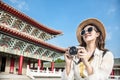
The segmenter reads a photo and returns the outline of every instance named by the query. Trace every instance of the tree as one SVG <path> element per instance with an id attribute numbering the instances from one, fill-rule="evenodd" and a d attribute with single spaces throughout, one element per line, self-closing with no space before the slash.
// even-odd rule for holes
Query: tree
<path id="1" fill-rule="evenodd" d="M 59 59 L 55 60 L 55 63 L 61 63 L 66 61 L 61 59 L 61 58 L 57 58 Z"/>

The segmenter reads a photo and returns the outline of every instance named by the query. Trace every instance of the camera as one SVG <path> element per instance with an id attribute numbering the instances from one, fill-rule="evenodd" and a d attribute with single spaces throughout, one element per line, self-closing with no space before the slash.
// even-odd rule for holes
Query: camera
<path id="1" fill-rule="evenodd" d="M 69 51 L 70 55 L 76 55 L 78 51 L 77 47 L 73 46 L 71 47 L 70 47 Z"/>
<path id="2" fill-rule="evenodd" d="M 79 59 L 76 57 L 75 56 L 78 52 L 78 48 L 76 46 L 72 46 L 71 48 L 70 46 L 69 53 L 73 58 L 73 62 L 74 60 L 75 64 L 79 64 L 81 61 L 81 59 Z"/>

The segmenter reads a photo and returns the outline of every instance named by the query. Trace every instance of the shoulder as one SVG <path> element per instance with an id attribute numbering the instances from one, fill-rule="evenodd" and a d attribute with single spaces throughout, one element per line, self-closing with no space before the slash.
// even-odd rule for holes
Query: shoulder
<path id="1" fill-rule="evenodd" d="M 103 58 L 114 58 L 114 56 L 112 52 L 113 51 L 107 50 L 106 51 L 102 51 Z"/>
<path id="2" fill-rule="evenodd" d="M 110 55 L 113 56 L 113 55 L 112 51 L 108 50 L 105 51 L 106 55 Z M 103 52 L 104 52 L 104 51 L 103 50 Z"/>
<path id="3" fill-rule="evenodd" d="M 109 49 L 101 50 L 98 49 L 97 51 L 99 51 L 99 54 L 103 57 L 111 57 L 109 56 L 113 57 L 113 55 L 112 51 L 108 50 Z"/>

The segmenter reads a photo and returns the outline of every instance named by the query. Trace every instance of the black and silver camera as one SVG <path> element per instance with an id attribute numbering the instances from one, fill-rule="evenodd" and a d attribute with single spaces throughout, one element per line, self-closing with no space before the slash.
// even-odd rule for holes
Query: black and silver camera
<path id="1" fill-rule="evenodd" d="M 69 51 L 70 55 L 76 55 L 78 51 L 77 47 L 73 46 L 71 47 L 70 47 Z"/>
<path id="2" fill-rule="evenodd" d="M 78 48 L 76 46 L 72 46 L 71 48 L 70 46 L 69 53 L 73 58 L 73 62 L 74 60 L 75 64 L 79 64 L 81 61 L 81 59 L 79 59 L 75 56 L 78 52 Z"/>

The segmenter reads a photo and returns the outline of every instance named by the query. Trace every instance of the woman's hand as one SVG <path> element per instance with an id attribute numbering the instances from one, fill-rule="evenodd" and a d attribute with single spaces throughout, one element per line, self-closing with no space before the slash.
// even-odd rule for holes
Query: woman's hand
<path id="1" fill-rule="evenodd" d="M 82 60 L 82 61 L 86 67 L 86 69 L 88 73 L 88 75 L 90 75 L 94 72 L 93 71 L 92 67 L 88 61 L 89 57 L 89 53 L 87 51 L 84 47 L 78 47 L 78 50 L 77 57 Z"/>
<path id="2" fill-rule="evenodd" d="M 69 75 L 71 68 L 72 59 L 73 59 L 69 53 L 69 48 L 68 48 L 65 53 L 64 56 L 66 64 L 65 66 L 67 75 Z"/>
<path id="3" fill-rule="evenodd" d="M 82 61 L 85 65 L 85 62 L 88 62 L 88 53 L 84 47 L 80 47 L 79 45 L 78 49 L 77 58 L 82 60 Z"/>
<path id="4" fill-rule="evenodd" d="M 70 65 L 71 63 L 73 58 L 72 57 L 69 53 L 69 48 L 68 48 L 65 53 L 64 56 L 66 64 L 66 65 Z"/>

